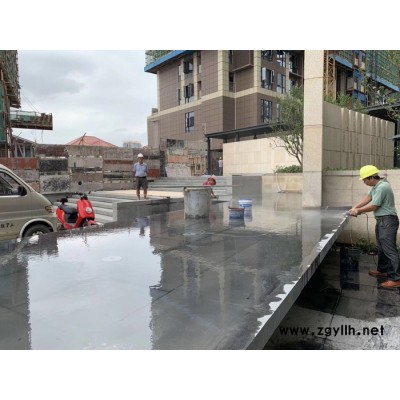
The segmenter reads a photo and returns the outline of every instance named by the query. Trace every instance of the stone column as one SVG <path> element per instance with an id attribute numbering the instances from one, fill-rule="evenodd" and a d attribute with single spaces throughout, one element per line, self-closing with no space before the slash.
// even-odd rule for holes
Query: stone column
<path id="1" fill-rule="evenodd" d="M 323 132 L 323 84 L 324 80 L 323 76 L 324 68 L 324 50 L 316 51 L 305 51 L 304 64 L 304 130 L 303 153 L 303 177 L 304 181 L 302 200 L 302 204 L 304 208 L 317 207 L 321 207 L 322 203 L 322 176 Z"/>

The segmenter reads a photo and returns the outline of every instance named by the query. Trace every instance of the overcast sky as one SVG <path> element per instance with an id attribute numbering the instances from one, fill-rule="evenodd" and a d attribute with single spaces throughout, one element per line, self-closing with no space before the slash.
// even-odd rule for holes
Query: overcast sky
<path id="1" fill-rule="evenodd" d="M 139 50 L 127 51 L 73 51 L 69 50 L 57 51 L 44 50 L 40 51 L 18 51 L 19 76 L 21 89 L 21 111 L 36 111 L 53 114 L 53 131 L 30 130 L 17 128 L 13 130 L 14 134 L 39 143 L 64 144 L 85 134 L 95 136 L 119 146 L 128 140 L 140 140 L 143 146 L 147 144 L 147 116 L 151 115 L 151 109 L 157 106 L 157 82 L 156 75 L 144 72 L 145 62 L 145 52 Z"/>
<path id="2" fill-rule="evenodd" d="M 304 15 L 304 3 L 288 0 L 291 12 L 285 14 L 284 21 L 276 17 L 283 11 L 280 4 L 275 5 L 276 9 L 262 0 L 254 0 L 251 8 L 227 9 L 223 3 L 200 9 L 184 0 L 145 2 L 133 10 L 129 3 L 124 0 L 115 0 L 111 3 L 105 0 L 98 0 L 95 7 L 93 2 L 82 0 L 71 0 L 68 5 L 50 0 L 19 0 L 17 21 L 13 17 L 2 18 L 2 31 L 9 34 L 2 35 L 2 49 L 33 49 L 18 51 L 22 110 L 53 113 L 53 131 L 39 131 L 14 129 L 14 134 L 41 143 L 66 143 L 83 135 L 93 135 L 119 146 L 126 140 L 140 140 L 143 145 L 147 144 L 147 119 L 153 107 L 157 107 L 157 88 L 156 75 L 144 72 L 145 61 L 144 50 L 127 51 L 126 49 L 253 49 L 270 48 L 290 49 L 365 48 L 397 48 L 388 44 L 387 39 L 395 36 L 396 24 L 387 25 L 383 31 L 384 41 L 373 31 L 361 35 L 365 43 L 360 43 L 360 35 L 349 35 L 347 29 L 331 31 L 326 29 L 326 12 L 318 1 L 311 0 L 314 5 L 309 24 L 304 23 L 300 16 Z M 254 10 L 264 10 L 270 17 L 267 26 L 261 22 L 254 25 Z M 228 34 L 222 34 L 221 20 L 231 21 L 240 18 L 240 29 L 233 29 L 227 24 Z M 2 4 L 2 14 L 9 16 L 15 15 L 15 3 L 9 1 Z M 343 8 L 339 7 L 329 11 L 330 20 L 343 20 Z M 346 8 L 347 16 L 352 14 L 348 1 L 336 0 Z M 375 4 L 373 0 L 365 0 L 365 7 Z M 93 49 L 88 51 L 74 49 Z"/>

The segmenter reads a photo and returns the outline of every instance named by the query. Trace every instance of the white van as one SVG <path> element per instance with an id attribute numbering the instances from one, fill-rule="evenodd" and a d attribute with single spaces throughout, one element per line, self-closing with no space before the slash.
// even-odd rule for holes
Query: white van
<path id="1" fill-rule="evenodd" d="M 31 236 L 50 232 L 57 231 L 57 218 L 50 201 L 36 191 L 4 165 L 0 164 L 0 240 Z"/>

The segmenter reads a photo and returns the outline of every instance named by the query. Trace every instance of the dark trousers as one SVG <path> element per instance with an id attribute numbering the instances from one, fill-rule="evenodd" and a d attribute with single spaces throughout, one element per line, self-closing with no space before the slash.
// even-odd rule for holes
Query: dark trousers
<path id="1" fill-rule="evenodd" d="M 391 215 L 380 217 L 376 217 L 376 224 L 375 231 L 378 248 L 378 270 L 382 272 L 387 272 L 389 279 L 396 281 L 400 280 L 400 260 L 396 245 L 397 231 L 399 227 L 399 220 L 397 216 Z"/>

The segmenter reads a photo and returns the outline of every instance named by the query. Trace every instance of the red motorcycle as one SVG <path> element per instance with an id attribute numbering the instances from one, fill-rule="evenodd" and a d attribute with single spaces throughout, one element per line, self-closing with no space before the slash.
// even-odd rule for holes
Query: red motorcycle
<path id="1" fill-rule="evenodd" d="M 86 193 L 77 193 L 80 197 L 75 206 L 65 205 L 68 201 L 67 197 L 59 199 L 61 203 L 56 210 L 56 214 L 61 225 L 60 230 L 65 230 L 78 228 L 82 228 L 90 226 L 100 226 L 104 225 L 95 220 L 95 214 L 91 203 Z"/>

